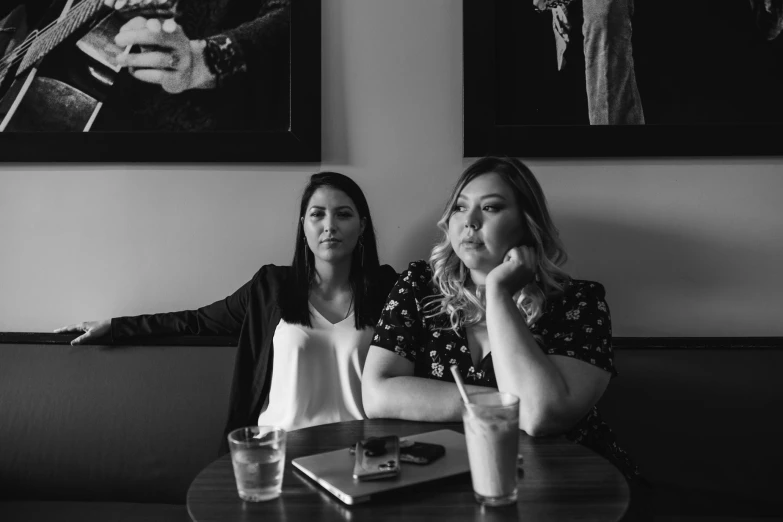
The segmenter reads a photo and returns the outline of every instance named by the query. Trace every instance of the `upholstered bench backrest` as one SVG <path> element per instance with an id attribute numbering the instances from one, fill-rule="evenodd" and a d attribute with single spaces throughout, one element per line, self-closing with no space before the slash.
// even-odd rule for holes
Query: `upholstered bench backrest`
<path id="1" fill-rule="evenodd" d="M 227 413 L 235 350 L 232 346 L 140 346 L 110 347 L 7 343 L 0 333 L 0 499 L 87 500 L 184 503 L 187 487 L 196 474 L 217 456 Z M 783 349 L 715 348 L 687 349 L 690 343 L 668 349 L 650 348 L 616 339 L 616 364 L 621 375 L 613 380 L 598 406 L 621 443 L 638 463 L 644 475 L 655 485 L 663 512 L 723 515 L 772 515 L 783 512 L 780 496 L 780 471 L 783 467 L 783 384 Z"/>
<path id="2" fill-rule="evenodd" d="M 199 471 L 217 456 L 228 410 L 228 398 L 236 349 L 230 346 L 135 346 L 111 347 L 40 344 L 0 344 L 0 498 L 11 499 L 122 501 L 184 503 L 188 486 Z"/>
<path id="3" fill-rule="evenodd" d="M 746 347 L 727 348 L 617 349 L 615 361 L 620 375 L 611 382 L 599 405 L 603 415 L 616 433 L 621 444 L 634 457 L 642 472 L 657 486 L 662 509 L 672 512 L 723 515 L 779 515 L 783 513 L 783 502 L 780 494 L 783 463 L 783 347 L 772 346 L 767 349 L 754 349 Z"/>

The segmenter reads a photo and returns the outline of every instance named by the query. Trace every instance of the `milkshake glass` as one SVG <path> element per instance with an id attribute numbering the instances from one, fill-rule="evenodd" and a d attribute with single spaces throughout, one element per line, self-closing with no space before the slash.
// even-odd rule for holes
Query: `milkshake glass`
<path id="1" fill-rule="evenodd" d="M 488 391 L 469 394 L 470 404 L 463 404 L 462 412 L 474 494 L 478 503 L 487 506 L 499 506 L 516 503 L 517 498 L 517 463 L 519 432 L 519 399 L 511 394 L 493 391 Z"/>

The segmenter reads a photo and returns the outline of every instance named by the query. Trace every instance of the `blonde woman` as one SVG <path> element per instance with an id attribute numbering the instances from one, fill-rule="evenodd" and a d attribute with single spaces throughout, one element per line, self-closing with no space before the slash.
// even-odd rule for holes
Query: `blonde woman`
<path id="1" fill-rule="evenodd" d="M 592 448 L 612 461 L 629 479 L 639 474 L 594 407 L 616 372 L 613 362 L 610 315 L 601 283 L 571 279 L 561 267 L 567 257 L 550 216 L 542 189 L 530 170 L 517 159 L 480 158 L 463 173 L 438 224 L 445 236 L 432 250 L 429 262 L 412 262 L 393 287 L 375 331 L 362 378 L 363 400 L 367 416 L 426 421 L 460 421 L 462 403 L 448 366 L 456 364 L 470 392 L 488 386 L 520 397 L 520 428 L 532 436 L 562 434 Z"/>

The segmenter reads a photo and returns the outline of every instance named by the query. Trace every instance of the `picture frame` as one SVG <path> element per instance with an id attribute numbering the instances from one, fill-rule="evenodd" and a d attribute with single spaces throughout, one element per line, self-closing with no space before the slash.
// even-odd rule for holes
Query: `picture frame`
<path id="1" fill-rule="evenodd" d="M 775 121 L 688 123 L 681 124 L 648 122 L 644 125 L 590 125 L 587 120 L 579 123 L 536 121 L 525 121 L 512 115 L 520 112 L 518 105 L 524 104 L 529 114 L 536 114 L 539 97 L 535 91 L 528 91 L 517 99 L 509 98 L 509 85 L 535 84 L 543 76 L 534 72 L 523 79 L 512 55 L 520 50 L 509 50 L 509 42 L 525 30 L 514 26 L 515 21 L 509 9 L 524 10 L 523 16 L 550 16 L 547 23 L 551 24 L 551 15 L 534 13 L 531 0 L 463 0 L 463 121 L 464 157 L 478 157 L 486 155 L 503 155 L 519 157 L 640 157 L 681 156 L 773 156 L 783 154 L 783 112 L 776 108 Z M 559 91 L 559 100 L 572 107 L 586 104 L 584 84 L 575 88 L 575 79 L 569 90 Z M 644 6 L 650 13 L 653 0 L 636 0 L 637 11 L 634 15 L 634 56 L 637 50 L 637 37 L 647 38 L 641 23 L 637 32 L 636 24 Z M 772 76 L 776 86 L 783 85 L 783 35 L 773 43 L 776 55 L 780 57 Z M 555 67 L 554 35 L 552 41 L 539 43 L 528 40 L 524 52 L 551 52 L 551 67 Z M 658 40 L 649 44 L 645 51 L 649 57 L 667 36 L 659 26 Z M 640 85 L 643 103 L 646 95 L 656 90 L 648 85 Z M 645 61 L 636 59 L 637 77 L 643 76 L 638 67 L 654 62 L 649 58 Z M 661 114 L 664 101 L 659 103 L 653 115 Z M 770 100 L 770 108 L 783 105 L 775 100 Z M 735 3 L 746 9 L 748 1 Z M 714 30 L 716 39 L 720 32 L 716 28 L 706 28 Z M 676 116 L 678 107 L 668 111 Z M 586 110 L 579 117 L 586 120 Z M 767 112 L 761 118 L 771 118 Z M 771 87 L 764 92 L 775 92 Z M 735 76 L 738 84 L 742 78 Z"/>
<path id="2" fill-rule="evenodd" d="M 320 2 L 309 0 L 291 0 L 289 50 L 290 78 L 288 107 L 289 119 L 287 128 L 271 130 L 187 132 L 90 131 L 86 132 L 0 132 L 0 162 L 119 162 L 166 163 L 219 162 L 223 163 L 294 162 L 316 162 L 321 160 L 321 9 Z"/>

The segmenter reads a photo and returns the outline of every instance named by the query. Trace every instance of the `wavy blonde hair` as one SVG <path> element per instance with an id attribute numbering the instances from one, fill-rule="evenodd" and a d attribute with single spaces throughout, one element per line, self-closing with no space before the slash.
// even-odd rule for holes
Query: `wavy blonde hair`
<path id="1" fill-rule="evenodd" d="M 536 278 L 513 297 L 518 308 L 525 317 L 527 325 L 534 323 L 541 315 L 548 299 L 562 294 L 564 286 L 571 278 L 561 267 L 568 259 L 557 229 L 551 218 L 541 186 L 529 168 L 516 158 L 485 157 L 478 160 L 465 170 L 455 185 L 442 216 L 437 225 L 444 233 L 442 240 L 433 247 L 429 260 L 433 275 L 432 280 L 441 293 L 428 299 L 423 308 L 428 317 L 446 316 L 453 331 L 481 322 L 485 315 L 485 298 L 482 287 L 477 286 L 475 290 L 466 286 L 469 271 L 453 250 L 448 232 L 449 221 L 458 198 L 465 186 L 476 178 L 484 174 L 495 173 L 501 177 L 511 190 L 518 206 L 524 214 L 524 222 L 520 224 L 526 228 L 526 234 L 537 256 Z"/>

